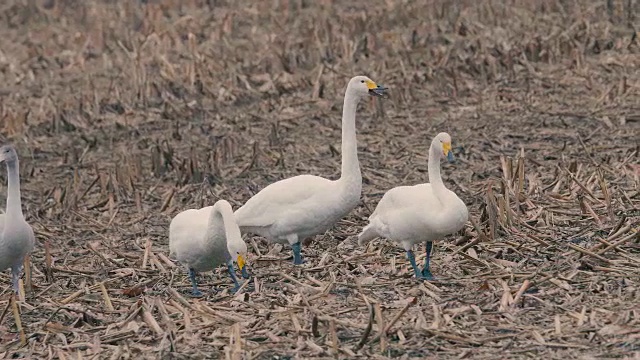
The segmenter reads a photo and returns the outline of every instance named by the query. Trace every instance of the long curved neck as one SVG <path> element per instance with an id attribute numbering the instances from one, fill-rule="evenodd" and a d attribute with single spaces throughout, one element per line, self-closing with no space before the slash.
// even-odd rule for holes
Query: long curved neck
<path id="1" fill-rule="evenodd" d="M 355 122 L 355 117 L 359 99 L 351 93 L 348 90 L 345 95 L 343 106 L 342 125 L 342 135 L 341 154 L 342 158 L 341 171 L 341 179 L 358 182 L 361 182 L 361 175 L 357 153 L 356 127 Z"/>
<path id="2" fill-rule="evenodd" d="M 429 181 L 431 185 L 432 190 L 439 201 L 443 204 L 445 203 L 444 195 L 446 194 L 446 188 L 442 180 L 440 173 L 440 155 L 437 150 L 431 145 L 429 154 L 428 173 Z"/>
<path id="3" fill-rule="evenodd" d="M 8 181 L 6 213 L 7 218 L 16 219 L 23 217 L 21 206 L 20 177 L 19 179 L 19 163 L 17 159 L 16 160 L 7 162 L 6 166 L 8 175 Z"/>
<path id="4" fill-rule="evenodd" d="M 217 202 L 214 206 L 210 215 L 209 224 L 209 233 L 212 234 L 222 228 L 224 229 L 226 239 L 238 238 L 241 237 L 240 231 L 237 225 L 235 225 L 235 219 L 232 210 L 229 205 L 223 205 Z"/>

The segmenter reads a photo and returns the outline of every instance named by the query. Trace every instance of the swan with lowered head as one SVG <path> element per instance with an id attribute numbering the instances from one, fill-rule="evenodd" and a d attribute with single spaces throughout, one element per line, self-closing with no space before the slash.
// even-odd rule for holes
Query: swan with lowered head
<path id="1" fill-rule="evenodd" d="M 358 244 L 362 245 L 377 237 L 383 237 L 394 241 L 403 247 L 412 266 L 416 277 L 430 280 L 434 279 L 430 271 L 430 258 L 433 241 L 460 230 L 468 219 L 468 209 L 462 200 L 453 192 L 446 188 L 440 175 L 440 160 L 446 156 L 450 162 L 454 162 L 451 147 L 451 136 L 446 133 L 439 133 L 433 140 L 430 147 L 428 169 L 429 183 L 420 184 L 412 186 L 401 186 L 393 188 L 386 192 L 369 218 L 369 223 L 358 236 Z M 425 265 L 422 271 L 418 269 L 412 249 L 413 245 L 426 241 L 426 252 Z"/>
<path id="2" fill-rule="evenodd" d="M 0 214 L 0 272 L 11 267 L 12 277 L 12 287 L 16 294 L 19 290 L 19 278 L 21 269 L 26 256 L 33 250 L 35 243 L 35 236 L 32 228 L 25 220 L 21 207 L 20 179 L 19 174 L 19 162 L 16 150 L 13 146 L 8 145 L 0 147 L 0 162 L 5 162 L 7 170 L 8 178 L 7 197 L 5 214 Z"/>
<path id="3" fill-rule="evenodd" d="M 169 238 L 170 258 L 177 260 L 187 267 L 192 286 L 192 295 L 198 297 L 202 295 L 197 285 L 196 276 L 197 272 L 209 271 L 222 264 L 226 264 L 230 276 L 235 284 L 234 291 L 239 290 L 239 285 L 232 262 L 236 262 L 241 271 L 244 278 L 248 278 L 245 262 L 247 250 L 246 243 L 242 240 L 240 231 L 235 221 L 231 205 L 225 200 L 219 200 L 214 205 L 198 209 L 189 209 L 181 212 L 174 217 L 170 223 Z"/>
<path id="4" fill-rule="evenodd" d="M 356 76 L 349 81 L 345 93 L 342 118 L 341 175 L 338 180 L 329 180 L 318 176 L 308 175 L 299 175 L 270 184 L 252 197 L 234 213 L 242 233 L 251 233 L 259 235 L 272 242 L 289 244 L 293 251 L 294 264 L 300 264 L 304 262 L 300 253 L 302 240 L 323 233 L 357 206 L 361 196 L 362 180 L 357 154 L 355 116 L 358 104 L 361 100 L 369 95 L 382 96 L 386 88 L 380 86 L 366 76 Z"/>

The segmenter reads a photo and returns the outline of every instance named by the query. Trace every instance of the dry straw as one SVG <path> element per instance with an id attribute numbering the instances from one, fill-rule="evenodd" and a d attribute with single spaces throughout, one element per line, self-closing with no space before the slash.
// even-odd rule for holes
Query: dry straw
<path id="1" fill-rule="evenodd" d="M 640 273 L 639 72 L 638 1 L 487 0 L 483 1 L 177 1 L 7 1 L 0 6 L 0 133 L 16 144 L 21 155 L 24 210 L 39 239 L 17 302 L 6 285 L 0 294 L 0 356 L 50 359 L 287 358 L 632 358 L 640 352 L 638 297 Z M 305 172 L 335 178 L 339 167 L 340 106 L 347 79 L 362 73 L 392 89 L 388 100 L 363 102 L 357 119 L 360 160 L 364 179 L 363 203 L 328 232 L 303 247 L 308 266 L 294 268 L 281 246 L 269 246 L 259 238 L 247 237 L 253 278 L 235 295 L 222 268 L 202 277 L 202 289 L 218 288 L 204 299 L 190 299 L 186 274 L 168 258 L 168 225 L 171 217 L 185 208 L 207 206 L 224 197 L 236 208 L 270 182 Z M 444 182 L 467 202 L 472 219 L 462 232 L 436 243 L 432 266 L 437 282 L 416 283 L 401 249 L 377 240 L 359 249 L 353 239 L 383 193 L 393 186 L 426 182 L 428 141 L 440 130 L 452 134 L 457 164 L 443 164 Z M 10 284 L 9 275 L 2 273 L 0 283 Z"/>

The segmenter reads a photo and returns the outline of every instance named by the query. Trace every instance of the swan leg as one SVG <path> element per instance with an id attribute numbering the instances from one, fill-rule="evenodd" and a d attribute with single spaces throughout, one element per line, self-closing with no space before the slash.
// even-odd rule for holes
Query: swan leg
<path id="1" fill-rule="evenodd" d="M 228 272 L 234 283 L 234 293 L 238 291 L 240 287 L 240 285 L 236 276 L 235 271 L 233 267 L 233 262 L 231 261 L 230 260 L 227 264 Z"/>
<path id="2" fill-rule="evenodd" d="M 435 279 L 430 271 L 430 257 L 432 249 L 432 241 L 428 241 L 426 244 L 426 250 L 425 265 L 421 273 L 423 278 L 427 279 L 428 280 L 433 280 Z"/>
<path id="3" fill-rule="evenodd" d="M 302 259 L 301 250 L 301 243 L 298 238 L 297 234 L 292 234 L 287 236 L 287 239 L 291 246 L 293 251 L 293 256 L 294 258 L 293 263 L 296 265 L 300 265 L 306 262 L 306 261 Z"/>
<path id="4" fill-rule="evenodd" d="M 202 295 L 201 291 L 198 288 L 196 278 L 196 273 L 194 269 L 190 268 L 189 269 L 189 276 L 192 286 L 192 295 L 195 297 L 201 297 Z"/>
<path id="5" fill-rule="evenodd" d="M 302 243 L 299 242 L 292 244 L 292 246 L 294 257 L 294 261 L 293 261 L 295 265 L 300 265 L 306 262 L 306 261 L 302 259 L 301 250 L 301 244 Z"/>
<path id="6" fill-rule="evenodd" d="M 247 279 L 249 278 L 249 274 L 247 270 L 247 266 L 245 265 L 242 269 L 241 271 L 242 275 L 243 278 Z"/>
<path id="7" fill-rule="evenodd" d="M 12 287 L 15 293 L 15 294 L 19 294 L 19 280 L 21 267 L 22 266 L 18 265 L 17 266 L 13 266 L 11 267 L 12 275 Z"/>
<path id="8" fill-rule="evenodd" d="M 416 278 L 422 278 L 422 275 L 416 263 L 414 254 L 412 250 L 407 250 L 406 253 L 409 260 L 414 271 Z"/>

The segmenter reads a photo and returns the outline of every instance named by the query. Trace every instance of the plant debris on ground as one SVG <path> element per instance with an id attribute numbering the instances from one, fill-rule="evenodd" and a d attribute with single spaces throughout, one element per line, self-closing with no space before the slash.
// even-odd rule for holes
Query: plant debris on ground
<path id="1" fill-rule="evenodd" d="M 173 359 L 486 358 L 602 359 L 640 357 L 640 28 L 640 0 L 333 1 L 161 0 L 138 1 L 6 0 L 0 9 L 0 133 L 17 147 L 21 162 L 23 209 L 38 239 L 29 261 L 31 273 L 22 279 L 24 297 L 18 300 L 21 322 L 11 312 L 10 273 L 0 275 L 0 358 L 85 359 Z M 269 183 L 304 172 L 336 179 L 340 170 L 340 117 L 345 86 L 350 78 L 361 73 L 390 88 L 390 98 L 364 100 L 357 116 L 359 156 L 363 178 L 362 204 L 329 231 L 302 248 L 308 264 L 293 267 L 289 249 L 246 235 L 252 277 L 236 295 L 224 268 L 201 275 L 201 289 L 213 290 L 202 299 L 190 299 L 187 272 L 168 258 L 168 225 L 177 212 L 227 199 L 235 209 Z M 435 243 L 432 269 L 437 282 L 416 281 L 402 249 L 380 238 L 361 248 L 354 239 L 384 192 L 395 186 L 427 182 L 428 146 L 435 133 L 450 132 L 457 163 L 441 165 L 445 184 L 467 203 L 471 219 L 463 231 Z M 417 249 L 418 261 L 424 258 L 424 245 Z"/>

